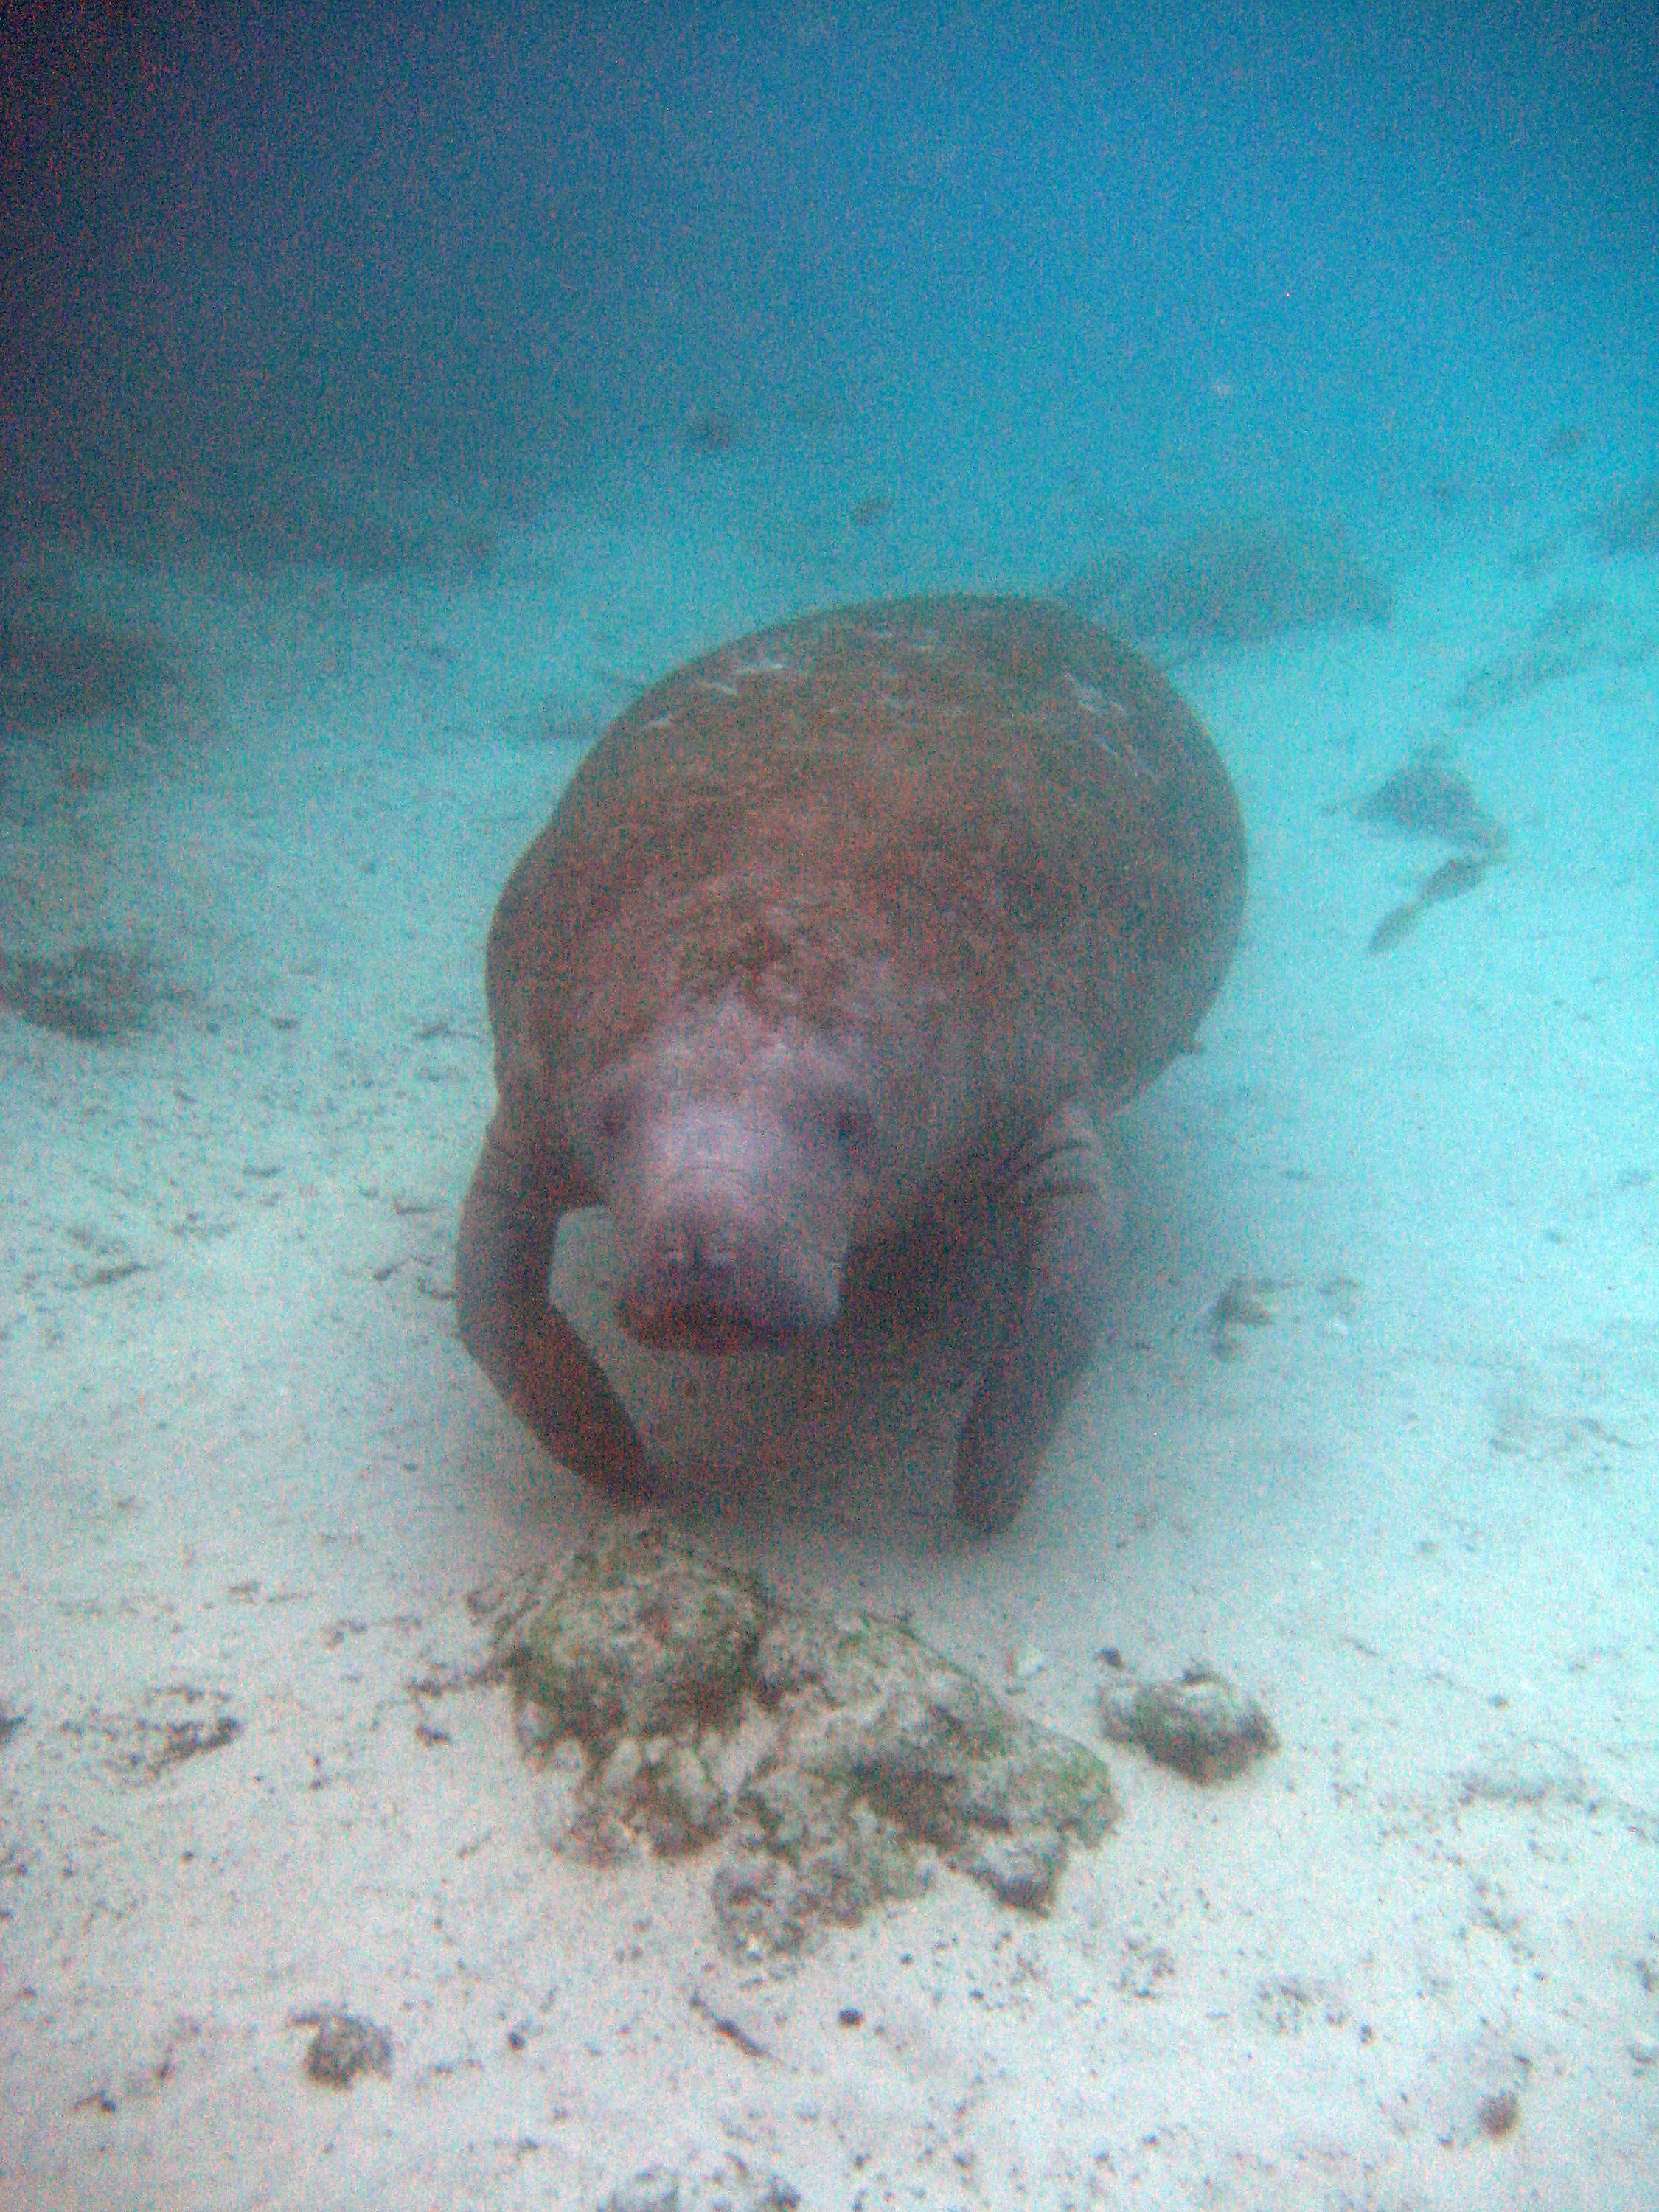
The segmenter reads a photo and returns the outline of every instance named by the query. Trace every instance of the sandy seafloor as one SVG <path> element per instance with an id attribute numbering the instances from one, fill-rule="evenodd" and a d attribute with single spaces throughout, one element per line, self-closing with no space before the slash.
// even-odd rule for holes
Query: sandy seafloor
<path id="1" fill-rule="evenodd" d="M 84 733 L 96 774 L 20 743 L 0 840 L 5 939 L 45 949 L 108 933 L 147 943 L 165 995 L 134 1038 L 88 1045 L 3 1018 L 0 1697 L 22 1723 L 0 1752 L 0 2201 L 7 2207 L 592 2207 L 647 2166 L 679 2175 L 683 2204 L 849 2206 L 1637 2207 L 1659 2202 L 1659 584 L 1653 561 L 1595 559 L 1568 488 L 1526 485 L 1373 535 L 1397 591 L 1393 622 L 1185 656 L 1173 672 L 1229 761 L 1248 819 L 1253 875 L 1243 945 L 1194 1056 L 1181 1060 L 1114 1126 L 1127 1207 L 1116 1321 L 1036 1493 L 1006 1537 L 969 1546 L 949 1520 L 947 1443 L 925 1403 L 847 1409 L 851 1446 L 676 1516 L 787 1595 L 897 1613 L 1044 1723 L 1098 1746 L 1097 1654 L 1108 1645 L 1152 1675 L 1208 1658 L 1266 1702 L 1283 1748 L 1209 1791 L 1109 1746 L 1124 1817 L 1099 1850 L 1074 1854 L 1048 1917 L 1018 1916 L 955 1874 L 781 1970 L 722 1950 L 697 1863 L 591 1869 L 550 1852 L 501 1686 L 417 1701 L 410 1680 L 482 1656 L 471 1594 L 568 1555 L 608 1512 L 524 1437 L 457 1346 L 448 1297 L 455 1218 L 493 1097 L 481 957 L 493 897 L 579 756 L 556 737 L 696 651 L 814 603 L 908 589 L 1047 586 L 1089 549 L 960 527 L 891 473 L 892 517 L 863 534 L 836 521 L 836 493 L 777 494 L 775 457 L 741 450 L 715 464 L 668 452 L 600 470 L 477 584 L 88 568 L 76 605 L 171 641 L 180 687 L 136 730 Z M 1360 827 L 1352 808 L 1426 735 L 1445 734 L 1512 854 L 1385 954 L 1366 954 L 1372 927 L 1444 854 Z M 1447 706 L 1473 671 L 1519 653 L 1562 593 L 1600 600 L 1616 645 L 1477 715 Z M 395 2063 L 343 2093 L 307 2080 L 299 2014 L 332 2006 L 384 2025 Z M 1261 1279 L 1271 1320 L 1217 1358 L 1208 1315 L 1234 1278 Z M 226 1715 L 234 1740 L 148 1775 L 168 1724 Z M 1493 2140 L 1478 2109 L 1508 2089 L 1519 2124 Z"/>

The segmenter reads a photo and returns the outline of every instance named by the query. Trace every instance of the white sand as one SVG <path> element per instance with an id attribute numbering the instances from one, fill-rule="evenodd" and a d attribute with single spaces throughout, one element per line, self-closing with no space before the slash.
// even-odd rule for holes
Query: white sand
<path id="1" fill-rule="evenodd" d="M 607 1513 L 524 1438 L 457 1347 L 447 1297 L 455 1218 L 492 1097 L 481 952 L 493 897 L 575 757 L 524 737 L 541 700 L 591 712 L 714 639 L 821 599 L 950 582 L 1041 584 L 1069 562 L 1000 563 L 915 501 L 872 538 L 836 526 L 835 496 L 784 484 L 750 526 L 740 476 L 675 464 L 607 478 L 475 593 L 396 585 L 91 577 L 87 605 L 161 625 L 190 672 L 150 750 L 0 834 L 1 939 L 42 945 L 129 927 L 179 994 L 133 1042 L 88 1047 L 2 1018 L 0 1698 L 26 1722 L 0 1752 L 0 2202 L 7 2207 L 589 2207 L 647 2165 L 678 2172 L 685 2207 L 749 2203 L 777 2175 L 809 2206 L 1634 2207 L 1659 2202 L 1659 656 L 1591 665 L 1468 724 L 1458 762 L 1515 840 L 1511 860 L 1375 958 L 1367 936 L 1442 853 L 1362 830 L 1346 809 L 1436 730 L 1471 667 L 1518 648 L 1557 592 L 1593 592 L 1659 639 L 1654 565 L 1593 562 L 1565 516 L 1502 509 L 1407 554 L 1394 625 L 1198 658 L 1177 674 L 1238 781 L 1253 856 L 1245 941 L 1194 1057 L 1118 1121 L 1127 1207 L 1119 1319 L 1037 1493 L 1007 1537 L 969 1548 L 951 1530 L 942 1443 L 913 1402 L 904 1466 L 782 1480 L 690 1525 L 789 1595 L 896 1611 L 1045 1722 L 1095 1744 L 1099 1650 L 1162 1675 L 1202 1655 L 1265 1699 L 1284 1747 L 1237 1783 L 1206 1791 L 1115 1748 L 1121 1826 L 1070 1864 L 1050 1917 L 1021 1918 L 955 1875 L 779 1972 L 722 1953 L 698 1863 L 590 1870 L 548 1851 L 503 1687 L 416 1699 L 410 1680 L 483 1655 L 467 1594 L 568 1553 Z M 298 2014 L 335 2006 L 392 2035 L 393 2070 L 338 2092 L 308 2081 Z M 1235 1276 L 1269 1279 L 1271 1321 L 1218 1360 L 1206 1316 Z M 168 1723 L 240 1721 L 234 1741 L 147 1776 Z M 1556 565 L 1520 574 L 1509 552 L 1558 530 Z M 1477 2109 L 1507 2088 L 1520 2124 L 1490 2140 Z"/>

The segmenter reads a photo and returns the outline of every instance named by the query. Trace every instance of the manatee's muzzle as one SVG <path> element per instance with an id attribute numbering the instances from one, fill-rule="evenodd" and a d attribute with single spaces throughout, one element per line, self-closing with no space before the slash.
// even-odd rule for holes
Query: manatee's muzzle
<path id="1" fill-rule="evenodd" d="M 834 1322 L 838 1307 L 838 1284 L 831 1279 L 817 1285 L 786 1261 L 779 1243 L 726 1208 L 685 1202 L 671 1206 L 650 1222 L 635 1255 L 626 1255 L 617 1301 L 617 1317 L 629 1334 L 643 1345 L 717 1353 L 762 1348 Z"/>

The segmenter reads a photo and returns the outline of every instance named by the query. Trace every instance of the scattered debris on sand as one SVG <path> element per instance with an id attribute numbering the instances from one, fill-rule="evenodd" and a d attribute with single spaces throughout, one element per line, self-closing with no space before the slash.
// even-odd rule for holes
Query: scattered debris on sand
<path id="1" fill-rule="evenodd" d="M 1635 489 L 1608 500 L 1596 519 L 1595 532 L 1599 550 L 1609 556 L 1659 551 L 1659 477 L 1654 477 Z"/>
<path id="2" fill-rule="evenodd" d="M 740 427 L 735 416 L 718 409 L 708 408 L 695 412 L 686 422 L 681 433 L 681 443 L 685 452 L 702 458 L 722 454 L 733 449 L 740 441 Z"/>
<path id="3" fill-rule="evenodd" d="M 847 520 L 855 529 L 866 530 L 888 519 L 891 514 L 892 500 L 885 492 L 875 492 L 857 501 L 848 511 Z"/>
<path id="4" fill-rule="evenodd" d="M 245 1723 L 230 1711 L 225 1693 L 188 1682 L 176 1682 L 145 1694 L 143 1709 L 109 1711 L 96 1707 L 59 1723 L 63 1735 L 101 1748 L 101 1762 L 107 1771 L 123 1784 L 137 1787 L 155 1784 L 189 1760 L 228 1747 L 242 1736 Z"/>
<path id="5" fill-rule="evenodd" d="M 734 2154 L 728 2154 L 716 2172 L 702 2173 L 654 2165 L 641 2169 L 600 2199 L 593 2212 L 792 2212 L 805 2202 L 802 2191 L 781 2172 L 757 2173 Z"/>
<path id="6" fill-rule="evenodd" d="M 1292 1287 L 1287 1281 L 1264 1276 L 1235 1275 L 1213 1301 L 1206 1316 L 1212 1352 L 1216 1358 L 1229 1362 L 1242 1356 L 1243 1346 L 1238 1333 L 1241 1328 L 1265 1328 L 1272 1325 L 1274 1316 L 1271 1301 L 1274 1294 Z"/>
<path id="7" fill-rule="evenodd" d="M 1526 641 L 1474 667 L 1449 703 L 1451 710 L 1466 723 L 1510 707 L 1547 685 L 1598 668 L 1614 669 L 1635 666 L 1650 656 L 1657 641 L 1653 632 L 1628 610 L 1582 592 L 1565 592 L 1557 594 L 1530 623 Z"/>

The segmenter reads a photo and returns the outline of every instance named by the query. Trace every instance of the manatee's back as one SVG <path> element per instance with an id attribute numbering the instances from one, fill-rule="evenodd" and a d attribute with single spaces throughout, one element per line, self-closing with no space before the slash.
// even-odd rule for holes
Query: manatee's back
<path id="1" fill-rule="evenodd" d="M 856 1016 L 857 993 L 875 967 L 973 1012 L 985 1036 L 1036 1039 L 1063 1089 L 1124 1097 L 1189 1039 L 1224 974 L 1237 933 L 1245 874 L 1242 823 L 1226 772 L 1195 719 L 1152 665 L 1080 618 L 1048 602 L 962 595 L 874 604 L 808 617 L 743 639 L 672 673 L 633 703 L 591 752 L 503 894 L 490 936 L 490 1008 L 503 1058 L 527 1050 L 573 1081 L 616 1056 L 677 1003 L 734 987 L 827 1025 Z"/>

